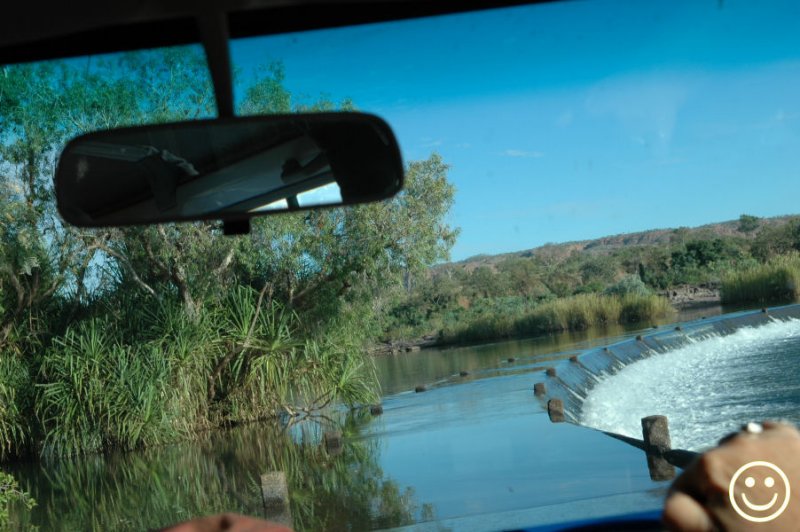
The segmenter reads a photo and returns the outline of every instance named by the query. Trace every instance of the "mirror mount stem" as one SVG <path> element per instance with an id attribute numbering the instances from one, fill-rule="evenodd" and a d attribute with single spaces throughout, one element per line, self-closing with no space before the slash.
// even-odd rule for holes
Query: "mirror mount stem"
<path id="1" fill-rule="evenodd" d="M 223 11 L 210 11 L 198 16 L 197 22 L 201 34 L 214 89 L 218 118 L 234 118 L 233 80 L 232 76 L 229 43 L 229 31 L 227 17 Z M 250 234 L 250 222 L 248 218 L 241 220 L 223 220 L 223 234 L 227 236 Z"/>
<path id="2" fill-rule="evenodd" d="M 231 71 L 231 65 L 229 45 L 229 35 L 227 19 L 225 12 L 217 10 L 204 13 L 199 15 L 197 21 L 214 88 L 218 118 L 234 118 L 233 81 Z"/>

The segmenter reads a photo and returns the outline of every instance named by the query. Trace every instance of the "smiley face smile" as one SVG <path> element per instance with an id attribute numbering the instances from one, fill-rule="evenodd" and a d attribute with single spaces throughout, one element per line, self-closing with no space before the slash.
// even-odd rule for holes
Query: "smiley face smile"
<path id="1" fill-rule="evenodd" d="M 754 511 L 758 511 L 759 512 L 768 510 L 777 502 L 778 494 L 773 492 L 773 497 L 769 503 L 761 505 L 751 503 L 748 499 L 746 494 L 741 495 L 743 501 L 748 508 Z"/>

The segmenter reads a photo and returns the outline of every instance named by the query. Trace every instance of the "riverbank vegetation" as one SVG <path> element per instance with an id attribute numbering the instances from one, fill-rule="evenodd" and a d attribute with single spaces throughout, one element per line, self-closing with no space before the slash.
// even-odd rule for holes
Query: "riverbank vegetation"
<path id="1" fill-rule="evenodd" d="M 442 332 L 442 342 L 447 343 L 469 343 L 492 340 L 535 336 L 565 331 L 579 331 L 594 327 L 631 323 L 648 323 L 673 317 L 676 311 L 665 298 L 654 295 L 627 294 L 623 296 L 600 294 L 579 294 L 572 296 L 545 302 L 528 311 L 519 311 L 513 314 L 496 314 L 475 320 Z"/>
<path id="2" fill-rule="evenodd" d="M 390 201 L 344 209 L 332 209 L 256 219 L 246 237 L 224 237 L 217 223 L 198 223 L 86 231 L 63 225 L 55 209 L 51 173 L 60 147 L 71 137 L 87 130 L 213 116 L 215 103 L 201 48 L 190 47 L 114 55 L 78 65 L 74 62 L 8 66 L 0 77 L 0 334 L 0 462 L 25 454 L 64 455 L 145 447 L 194 436 L 207 429 L 267 418 L 287 420 L 319 413 L 331 404 L 362 405 L 378 401 L 377 379 L 366 347 L 382 330 L 380 306 L 391 289 L 446 258 L 457 233 L 442 220 L 454 201 L 446 163 L 437 155 L 406 164 L 406 189 Z M 276 62 L 255 73 L 239 107 L 244 114 L 351 108 L 352 103 L 296 100 L 285 87 L 283 66 Z"/>
<path id="3" fill-rule="evenodd" d="M 768 261 L 737 271 L 732 272 L 723 277 L 721 291 L 723 303 L 730 304 L 744 302 L 770 303 L 775 302 L 794 302 L 800 300 L 800 256 L 795 252 L 790 254 L 775 257 Z"/>
<path id="4" fill-rule="evenodd" d="M 800 249 L 800 217 L 763 219 L 743 214 L 738 221 L 695 229 L 683 228 L 605 238 L 593 241 L 546 246 L 529 251 L 498 256 L 480 256 L 460 262 L 435 267 L 425 276 L 410 283 L 406 295 L 388 314 L 386 339 L 429 336 L 451 344 L 520 337 L 566 330 L 578 330 L 609 323 L 641 323 L 648 325 L 673 318 L 669 299 L 688 287 L 702 286 L 721 293 L 722 302 L 742 304 L 788 303 L 800 298 L 797 254 Z"/>

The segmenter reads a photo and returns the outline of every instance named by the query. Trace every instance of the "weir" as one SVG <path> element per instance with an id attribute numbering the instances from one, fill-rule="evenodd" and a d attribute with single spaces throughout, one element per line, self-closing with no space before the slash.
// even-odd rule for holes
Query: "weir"
<path id="1" fill-rule="evenodd" d="M 696 342 L 715 337 L 727 336 L 744 327 L 755 327 L 775 321 L 785 321 L 791 319 L 800 319 L 800 303 L 785 306 L 720 316 L 708 319 L 703 319 L 670 327 L 603 347 L 594 348 L 573 357 L 569 360 L 559 361 L 546 371 L 539 374 L 538 382 L 545 384 L 546 393 L 538 397 L 545 409 L 549 398 L 563 401 L 565 421 L 578 424 L 583 402 L 593 387 L 602 380 L 617 373 L 628 365 L 657 354 L 662 354 Z"/>
<path id="2" fill-rule="evenodd" d="M 553 421 L 561 420 L 581 426 L 584 403 L 589 395 L 598 384 L 615 375 L 628 366 L 654 355 L 663 354 L 706 340 L 725 337 L 747 327 L 756 327 L 800 318 L 800 304 L 737 313 L 675 325 L 658 330 L 610 345 L 592 349 L 555 364 L 544 372 L 539 373 L 535 396 L 546 410 L 553 413 L 555 404 L 557 416 Z M 695 453 L 687 451 L 671 450 L 666 459 L 678 467 L 684 467 Z M 644 450 L 647 446 L 644 441 L 632 437 L 629 429 L 627 435 L 605 432 L 610 435 Z M 634 383 L 626 379 L 627 387 L 640 386 L 643 393 L 656 383 L 643 379 Z M 667 412 L 646 412 L 646 416 L 661 415 Z M 605 385 L 604 397 L 608 396 L 609 388 Z M 608 411 L 609 418 L 620 413 Z M 598 414 L 602 417 L 607 414 L 601 410 Z M 596 417 L 598 412 L 596 407 L 592 413 Z M 658 379 L 658 375 L 651 375 L 652 378 Z"/>

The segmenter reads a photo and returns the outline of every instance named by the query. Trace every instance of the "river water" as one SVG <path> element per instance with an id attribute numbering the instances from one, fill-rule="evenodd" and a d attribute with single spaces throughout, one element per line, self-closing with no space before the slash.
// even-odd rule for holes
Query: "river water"
<path id="1" fill-rule="evenodd" d="M 588 427 L 551 423 L 531 391 L 545 367 L 596 346 L 613 344 L 640 332 L 619 328 L 479 346 L 425 351 L 381 358 L 376 360 L 383 390 L 383 415 L 371 416 L 366 410 L 342 415 L 344 442 L 341 454 L 328 454 L 320 443 L 321 433 L 331 428 L 328 421 L 306 422 L 286 430 L 274 424 L 261 423 L 205 434 L 196 441 L 131 453 L 11 465 L 12 471 L 39 502 L 30 519 L 43 530 L 138 530 L 163 526 L 192 516 L 229 511 L 264 516 L 259 475 L 274 469 L 288 473 L 294 527 L 307 530 L 366 530 L 414 525 L 424 529 L 497 529 L 559 521 L 568 516 L 597 516 L 660 507 L 668 482 L 651 481 L 643 453 Z M 800 322 L 789 322 L 754 331 L 740 331 L 729 337 L 704 341 L 667 355 L 638 362 L 600 383 L 587 398 L 582 414 L 584 423 L 636 436 L 641 412 L 669 414 L 676 444 L 699 449 L 740 421 L 791 413 L 800 402 L 794 359 L 800 338 Z M 661 389 L 644 393 L 642 383 L 658 382 Z M 424 384 L 425 392 L 413 391 Z"/>
<path id="2" fill-rule="evenodd" d="M 628 436 L 641 437 L 641 417 L 656 413 L 668 416 L 673 447 L 699 451 L 715 445 L 719 438 L 748 422 L 769 419 L 784 419 L 800 424 L 800 320 L 792 319 L 788 321 L 778 321 L 758 327 L 743 328 L 730 335 L 705 339 L 675 350 L 638 361 L 603 381 L 593 388 L 583 405 L 580 422 L 586 425 Z"/>

